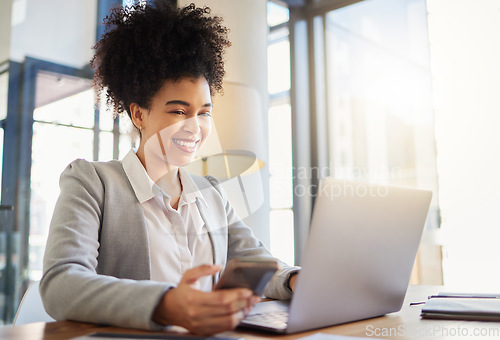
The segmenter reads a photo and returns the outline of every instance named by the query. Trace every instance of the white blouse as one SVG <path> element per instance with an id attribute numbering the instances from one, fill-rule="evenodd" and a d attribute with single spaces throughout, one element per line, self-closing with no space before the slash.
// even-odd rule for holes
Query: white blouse
<path id="1" fill-rule="evenodd" d="M 135 152 L 131 150 L 122 161 L 123 167 L 138 200 L 143 207 L 149 239 L 151 274 L 152 280 L 178 284 L 186 270 L 204 264 L 213 264 L 213 248 L 205 225 L 196 205 L 196 199 L 206 206 L 207 204 L 200 191 L 188 173 L 183 168 L 179 168 L 179 175 L 182 186 L 182 190 L 177 209 L 173 209 L 170 205 L 171 198 L 150 178 Z M 212 290 L 212 278 L 208 276 L 200 279 L 197 284 L 198 289 L 208 291 Z"/>

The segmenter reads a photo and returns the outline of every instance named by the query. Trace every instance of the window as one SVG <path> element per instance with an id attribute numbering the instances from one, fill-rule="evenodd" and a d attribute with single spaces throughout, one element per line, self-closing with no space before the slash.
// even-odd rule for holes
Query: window
<path id="1" fill-rule="evenodd" d="M 311 169 L 307 183 L 313 189 L 324 176 L 379 183 L 427 188 L 434 192 L 432 204 L 426 225 L 427 231 L 439 230 L 440 222 L 437 189 L 436 143 L 434 128 L 434 115 L 427 21 L 426 0 L 390 0 L 354 1 L 342 7 L 333 2 L 318 0 L 315 4 L 293 9 L 290 26 L 294 53 L 292 69 L 294 73 L 293 104 L 294 118 L 302 123 L 295 127 L 294 140 L 301 138 L 311 144 L 293 152 L 301 157 L 302 167 Z M 422 244 L 412 283 L 442 284 L 441 246 Z M 298 251 L 304 242 L 307 227 L 305 218 L 295 227 L 301 229 Z M 295 205 L 304 200 L 295 193 Z M 297 212 L 308 216 L 311 211 Z"/>
<path id="2" fill-rule="evenodd" d="M 500 1 L 472 1 L 458 2 L 450 0 L 428 0 L 430 53 L 433 79 L 433 99 L 436 118 L 435 122 L 440 202 L 444 250 L 443 263 L 443 279 L 447 287 L 453 286 L 456 291 L 495 291 L 500 286 L 500 274 L 492 268 L 498 268 L 500 256 L 498 244 L 500 219 L 498 208 L 500 200 L 500 154 L 499 149 L 500 103 L 497 96 L 500 91 L 500 70 L 498 61 L 500 57 L 500 42 L 497 38 L 500 27 Z"/>
<path id="3" fill-rule="evenodd" d="M 425 1 L 378 0 L 369 2 L 363 2 L 330 12 L 326 16 L 326 61 L 328 89 L 328 127 L 331 173 L 338 176 L 404 185 L 436 187 L 436 177 L 434 125 L 431 91 L 431 81 Z"/>
<path id="4" fill-rule="evenodd" d="M 328 126 L 330 171 L 333 176 L 388 184 L 427 188 L 435 192 L 426 225 L 427 229 L 439 228 L 440 223 L 437 190 L 437 176 L 431 79 L 426 0 L 378 0 L 359 3 L 327 13 L 325 20 L 326 32 L 326 61 L 328 89 Z M 441 248 L 422 244 L 418 260 L 421 265 L 415 267 L 413 282 L 441 283 Z M 421 270 L 422 266 L 437 268 L 426 276 Z"/>
<path id="5" fill-rule="evenodd" d="M 5 62 L 0 65 L 0 202 L 1 200 L 1 183 L 2 173 L 1 169 L 3 165 L 3 150 L 4 130 L 3 126 L 4 126 L 5 119 L 7 115 L 8 81 L 9 76 L 8 69 L 8 62 Z"/>
<path id="6" fill-rule="evenodd" d="M 43 89 L 36 92 L 36 107 L 33 113 L 33 127 L 32 148 L 30 224 L 29 249 L 29 279 L 35 281 L 40 280 L 42 273 L 42 260 L 51 217 L 59 194 L 58 183 L 60 175 L 67 165 L 78 157 L 90 161 L 94 160 L 105 161 L 113 159 L 117 153 L 114 149 L 114 138 L 118 133 L 120 153 L 129 152 L 131 145 L 131 138 L 127 135 L 121 136 L 114 123 L 113 114 L 105 107 L 105 100 L 101 100 L 100 111 L 94 111 L 94 91 L 91 87 L 93 80 L 44 71 L 40 71 L 37 76 L 37 88 Z"/>
<path id="7" fill-rule="evenodd" d="M 291 85 L 290 68 L 290 46 L 287 23 L 289 19 L 289 13 L 288 8 L 280 4 L 270 1 L 268 5 L 268 24 L 270 28 L 268 51 L 268 89 L 270 97 L 268 117 L 269 135 L 269 160 L 270 182 L 270 245 L 273 255 L 290 264 L 294 264 L 294 216 L 293 211 L 292 166 L 291 110 L 290 103 L 290 89 Z"/>

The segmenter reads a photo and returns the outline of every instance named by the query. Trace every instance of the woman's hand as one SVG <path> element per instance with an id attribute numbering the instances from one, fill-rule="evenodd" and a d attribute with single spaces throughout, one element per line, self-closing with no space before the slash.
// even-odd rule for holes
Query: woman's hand
<path id="1" fill-rule="evenodd" d="M 208 292 L 199 291 L 191 286 L 199 279 L 204 276 L 216 274 L 221 268 L 215 265 L 203 265 L 187 271 L 178 286 L 165 293 L 162 299 L 156 308 L 153 317 L 153 321 L 166 325 L 176 325 L 184 327 L 194 334 L 208 335 L 234 329 L 255 304 L 260 301 L 260 298 L 253 295 L 251 290 L 244 288 L 231 289 Z"/>

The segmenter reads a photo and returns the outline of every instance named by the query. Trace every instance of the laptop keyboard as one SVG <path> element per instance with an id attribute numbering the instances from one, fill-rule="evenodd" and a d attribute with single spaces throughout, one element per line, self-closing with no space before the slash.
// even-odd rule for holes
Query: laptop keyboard
<path id="1" fill-rule="evenodd" d="M 281 311 L 277 312 L 262 313 L 252 314 L 246 316 L 242 323 L 249 325 L 256 325 L 273 328 L 281 329 L 285 329 L 287 326 L 287 321 L 289 316 L 288 312 Z"/>

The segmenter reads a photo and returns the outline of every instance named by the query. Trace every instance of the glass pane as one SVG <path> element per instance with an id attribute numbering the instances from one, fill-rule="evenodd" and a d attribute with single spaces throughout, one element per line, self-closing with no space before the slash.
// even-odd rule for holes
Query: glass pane
<path id="1" fill-rule="evenodd" d="M 31 243 L 29 268 L 24 260 L 18 264 L 18 274 L 9 282 L 15 293 L 6 296 L 16 308 L 19 302 L 19 296 L 24 293 L 23 289 L 30 281 L 25 279 L 28 274 L 33 278 L 38 279 L 40 275 L 40 263 L 44 241 L 43 233 L 52 214 L 51 199 L 58 194 L 58 179 L 61 172 L 70 161 L 80 156 L 92 160 L 92 131 L 51 126 L 57 123 L 68 125 L 75 125 L 91 129 L 94 125 L 94 102 L 92 86 L 92 79 L 84 79 L 43 71 L 36 74 L 36 89 L 31 93 L 25 92 L 21 99 L 20 106 L 32 105 L 37 108 L 33 113 L 35 121 L 41 120 L 53 123 L 46 125 L 34 125 L 33 148 L 33 168 L 24 170 L 31 170 L 33 191 L 31 206 L 31 229 L 35 232 L 29 240 L 19 236 L 21 244 L 16 247 L 16 255 L 22 254 Z M 1 11 L 1 17 L 7 26 L 11 22 L 10 37 L 10 46 L 7 50 L 7 58 L 3 58 L 1 62 L 7 59 L 23 64 L 26 60 L 25 66 L 32 65 L 25 75 L 32 77 L 31 71 L 39 68 L 55 70 L 79 70 L 91 76 L 89 64 L 94 52 L 91 48 L 95 43 L 98 19 L 98 0 L 87 0 L 71 1 L 63 0 L 37 1 L 18 0 L 14 1 L 2 1 L 2 8 L 4 3 L 11 3 L 12 11 Z M 22 74 L 11 74 L 11 78 L 19 84 L 23 83 Z M 21 225 L 20 230 L 30 229 L 30 225 Z M 5 320 L 10 323 L 13 319 L 7 315 Z M 0 96 L 0 107 L 6 102 Z M 29 197 L 19 197 L 24 202 Z M 18 165 L 12 164 L 11 170 Z"/>
<path id="2" fill-rule="evenodd" d="M 294 233 L 293 210 L 270 210 L 270 250 L 274 256 L 280 259 L 290 265 L 294 265 Z"/>
<path id="3" fill-rule="evenodd" d="M 272 106 L 269 110 L 268 120 L 269 128 L 269 158 L 270 180 L 270 201 L 271 209 L 284 208 L 291 208 L 293 203 L 292 154 L 291 121 L 291 108 L 289 104 Z"/>
<path id="4" fill-rule="evenodd" d="M 134 145 L 131 135 L 120 135 L 119 150 L 119 159 L 123 159 L 127 153 L 131 150 L 131 148 L 135 147 L 135 143 Z"/>
<path id="5" fill-rule="evenodd" d="M 129 152 L 131 148 L 137 148 L 139 144 L 139 134 L 137 129 L 133 125 L 131 121 L 128 117 L 121 116 L 119 122 L 120 139 L 119 146 L 119 159 L 121 159 Z"/>
<path id="6" fill-rule="evenodd" d="M 92 160 L 93 146 L 93 130 L 60 126 L 34 122 L 33 127 L 32 163 L 31 180 L 31 212 L 29 246 L 29 277 L 33 280 L 40 280 L 42 272 L 42 260 L 50 221 L 59 192 L 59 176 L 69 163 L 77 158 Z"/>
<path id="7" fill-rule="evenodd" d="M 325 35 L 327 80 L 329 152 L 330 173 L 335 177 L 389 184 L 431 189 L 434 193 L 426 224 L 427 230 L 440 228 L 440 214 L 438 204 L 436 150 L 427 22 L 426 0 L 374 0 L 360 2 L 327 14 Z M 427 247 L 420 247 L 418 269 L 419 276 L 417 282 L 442 283 L 441 260 L 439 252 L 429 252 Z"/>
<path id="8" fill-rule="evenodd" d="M 444 240 L 443 277 L 444 283 L 455 291 L 496 291 L 500 285 L 500 272 L 496 270 L 500 256 L 498 241 L 500 237 L 500 216 L 497 211 L 500 204 L 500 135 L 498 131 L 500 124 L 500 102 L 497 97 L 500 92 L 500 41 L 497 36 L 500 31 L 500 1 L 478 1 L 428 0 L 429 22 L 429 33 L 436 113 L 436 131 L 439 177 L 439 196 L 442 218 L 442 226 L 446 236 Z"/>
<path id="9" fill-rule="evenodd" d="M 273 94 L 290 90 L 291 85 L 290 68 L 290 44 L 288 40 L 284 40 L 277 43 L 272 44 L 268 46 L 268 90 L 270 94 Z"/>
<path id="10" fill-rule="evenodd" d="M 21 248 L 22 250 L 20 232 L 8 232 L 2 231 L 0 234 L 0 326 L 9 323 L 14 318 L 16 309 L 18 304 L 16 302 L 19 298 L 19 293 L 16 289 L 21 282 L 18 276 L 21 274 L 19 256 L 18 254 Z M 14 210 L 0 210 L 0 223 L 7 220 L 14 220 Z"/>
<path id="11" fill-rule="evenodd" d="M 138 138 L 138 128 L 137 130 L 128 116 L 120 116 L 119 124 L 119 128 L 120 134 L 137 136 Z"/>
<path id="12" fill-rule="evenodd" d="M 1 201 L 2 183 L 3 156 L 4 142 L 4 129 L 1 129 L 0 127 L 0 203 Z"/>
<path id="13" fill-rule="evenodd" d="M 267 8 L 267 22 L 270 27 L 275 26 L 289 21 L 289 12 L 288 8 L 277 4 L 271 1 L 268 1 Z"/>
<path id="14" fill-rule="evenodd" d="M 358 3 L 327 14 L 327 29 L 326 34 L 328 79 L 330 156 L 331 173 L 339 177 L 430 188 L 437 192 L 437 179 L 433 111 L 431 93 L 426 4 L 424 0 L 380 0 Z M 436 228 L 439 223 L 436 194 L 428 225 Z"/>
<path id="15" fill-rule="evenodd" d="M 114 120 L 114 114 L 112 110 L 106 105 L 106 99 L 105 95 L 102 95 L 99 104 L 100 113 L 99 118 L 99 126 L 100 130 L 111 131 L 113 130 Z"/>
<path id="16" fill-rule="evenodd" d="M 101 161 L 108 161 L 113 159 L 113 133 L 111 132 L 100 132 L 99 135 L 99 155 L 98 160 Z"/>
<path id="17" fill-rule="evenodd" d="M 65 97 L 67 93 L 63 91 L 59 95 L 46 98 L 48 96 L 38 95 L 39 87 L 49 83 L 53 79 L 47 79 L 46 75 L 37 79 L 37 103 L 42 104 L 39 106 L 37 105 L 33 115 L 34 120 L 89 128 L 93 128 L 94 124 L 94 91 L 90 89 Z M 65 79 L 60 86 L 64 88 L 69 81 Z"/>
<path id="18" fill-rule="evenodd" d="M 2 120 L 6 118 L 7 114 L 8 92 L 8 86 L 9 72 L 5 72 L 1 74 L 0 75 L 0 120 Z"/>
<path id="19" fill-rule="evenodd" d="M 8 293 L 6 290 L 7 277 L 4 274 L 7 264 L 8 255 L 7 250 L 7 233 L 0 230 L 0 271 L 3 273 L 0 277 L 0 326 L 4 326 L 6 317 L 4 310 L 6 309 L 6 305 L 8 304 L 6 300 Z M 0 210 L 0 223 L 4 223 L 6 219 L 6 215 L 7 211 Z M 1 224 L 0 227 L 4 227 Z"/>
<path id="20" fill-rule="evenodd" d="M 293 180 L 291 175 L 287 176 L 270 176 L 270 209 L 276 209 L 293 208 Z M 303 192 L 300 190 L 299 194 Z"/>
<path id="21" fill-rule="evenodd" d="M 122 2 L 124 6 L 130 6 L 137 2 L 137 0 L 123 0 Z"/>

